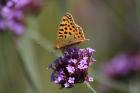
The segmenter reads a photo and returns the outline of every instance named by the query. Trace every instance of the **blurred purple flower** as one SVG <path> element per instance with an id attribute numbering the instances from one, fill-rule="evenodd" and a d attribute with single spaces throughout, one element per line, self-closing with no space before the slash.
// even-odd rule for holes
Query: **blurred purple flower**
<path id="1" fill-rule="evenodd" d="M 69 88 L 74 86 L 74 84 L 79 83 L 84 83 L 82 82 L 86 81 L 90 82 L 93 81 L 93 78 L 88 76 L 88 69 L 89 67 L 94 61 L 92 57 L 94 50 L 90 48 L 81 49 L 75 48 L 68 48 L 61 57 L 58 57 L 54 62 L 54 64 L 51 64 L 50 67 L 53 71 L 51 77 L 51 81 L 55 83 L 56 84 L 62 85 L 61 86 L 61 88 Z"/>
<path id="2" fill-rule="evenodd" d="M 134 71 L 134 70 L 137 71 L 135 70 L 140 70 L 140 54 L 138 54 L 138 53 L 134 55 L 132 54 L 121 53 L 117 55 L 111 59 L 111 60 L 106 63 L 102 65 L 102 69 L 101 69 L 104 74 L 109 77 L 113 77 L 115 78 L 121 76 L 125 76 Z"/>
<path id="3" fill-rule="evenodd" d="M 0 19 L 0 31 L 4 31 L 5 28 L 6 30 L 6 25 L 5 21 L 4 21 Z"/>
<path id="4" fill-rule="evenodd" d="M 39 11 L 42 5 L 42 0 L 11 0 L 16 3 L 15 6 L 16 9 L 20 9 L 27 12 L 28 11 L 32 12 L 36 12 Z M 19 3 L 19 1 L 20 1 L 20 2 Z M 34 11 L 35 10 L 37 11 Z"/>
<path id="5" fill-rule="evenodd" d="M 14 7 L 14 2 L 13 4 L 11 0 L 9 0 L 7 3 L 7 5 L 2 7 L 1 11 L 1 15 L 0 16 L 2 16 L 0 23 L 1 24 L 0 28 L 3 32 L 5 29 L 8 29 L 12 31 L 17 35 L 19 35 L 23 34 L 25 30 L 24 29 L 24 21 L 23 23 L 24 18 L 24 14 L 22 10 L 16 9 Z"/>
<path id="6" fill-rule="evenodd" d="M 41 2 L 40 1 L 42 0 L 5 0 L 5 3 L 4 1 L 5 5 L 4 3 L 3 6 L 0 7 L 0 31 L 4 31 L 4 30 L 8 29 L 15 33 L 17 35 L 22 35 L 24 33 L 25 29 L 25 21 L 24 23 L 25 15 L 25 11 L 31 8 L 35 8 L 34 5 L 37 7 L 38 7 L 39 7 Z M 38 3 L 38 6 L 37 5 Z"/>
<path id="7" fill-rule="evenodd" d="M 140 53 L 136 53 L 132 55 L 131 59 L 133 62 L 133 70 L 135 71 L 139 71 L 140 69 Z"/>

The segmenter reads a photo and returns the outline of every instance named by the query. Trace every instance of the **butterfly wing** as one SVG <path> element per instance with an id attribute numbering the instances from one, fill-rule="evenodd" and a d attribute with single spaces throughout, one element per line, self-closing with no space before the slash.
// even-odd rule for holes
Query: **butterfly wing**
<path id="1" fill-rule="evenodd" d="M 70 45 L 79 43 L 84 41 L 85 39 L 82 28 L 76 24 L 75 23 L 71 14 L 67 13 L 66 15 L 62 17 L 62 21 L 60 23 L 59 32 L 58 30 L 57 37 L 57 41 L 56 48 L 60 48 L 65 47 Z"/>
<path id="2" fill-rule="evenodd" d="M 83 41 L 86 40 L 84 34 L 82 27 L 78 26 L 80 25 L 75 24 L 77 28 L 78 35 L 77 38 L 82 41 L 83 39 Z"/>

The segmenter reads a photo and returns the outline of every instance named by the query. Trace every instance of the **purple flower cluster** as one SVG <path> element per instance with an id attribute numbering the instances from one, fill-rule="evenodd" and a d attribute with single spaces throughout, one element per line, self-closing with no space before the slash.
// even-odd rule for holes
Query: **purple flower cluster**
<path id="1" fill-rule="evenodd" d="M 38 0 L 1 0 L 4 2 L 1 6 L 0 4 L 0 31 L 6 31 L 4 30 L 8 29 L 12 31 L 17 35 L 20 35 L 24 33 L 25 29 L 24 25 L 26 24 L 24 23 L 25 17 L 25 9 L 31 5 L 34 6 L 33 5 L 37 6 L 37 1 L 36 3 L 34 2 Z M 38 4 L 40 4 L 39 2 Z M 35 7 L 31 7 L 33 8 Z"/>
<path id="2" fill-rule="evenodd" d="M 140 53 L 126 54 L 128 53 L 121 53 L 119 54 L 114 57 L 109 61 L 107 63 L 103 64 L 102 69 L 102 71 L 106 76 L 116 78 L 122 76 L 120 77 L 125 76 L 126 76 L 132 73 L 140 70 Z"/>
<path id="3" fill-rule="evenodd" d="M 80 49 L 76 48 L 72 48 L 72 47 L 67 49 L 66 50 L 62 56 L 57 58 L 54 62 L 54 64 L 52 64 L 51 63 L 50 68 L 54 70 L 53 71 L 51 77 L 51 81 L 55 83 L 56 84 L 62 85 L 61 86 L 61 88 L 69 88 L 74 86 L 74 84 L 79 83 L 83 83 L 85 81 L 89 82 L 93 81 L 93 78 L 88 76 L 88 69 L 91 64 L 95 61 L 92 57 L 94 50 L 90 48 Z"/>

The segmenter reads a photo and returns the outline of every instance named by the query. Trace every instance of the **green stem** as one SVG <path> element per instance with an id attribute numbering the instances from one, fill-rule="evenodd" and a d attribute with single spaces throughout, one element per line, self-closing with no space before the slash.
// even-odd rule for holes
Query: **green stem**
<path id="1" fill-rule="evenodd" d="M 98 93 L 93 89 L 95 88 L 92 88 L 90 84 L 87 82 L 85 82 L 85 83 L 90 90 L 94 93 Z"/>

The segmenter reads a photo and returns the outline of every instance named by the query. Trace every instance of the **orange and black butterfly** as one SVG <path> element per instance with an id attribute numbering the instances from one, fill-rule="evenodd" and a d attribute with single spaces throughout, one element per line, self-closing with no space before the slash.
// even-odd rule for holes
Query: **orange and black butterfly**
<path id="1" fill-rule="evenodd" d="M 75 24 L 74 20 L 71 14 L 69 13 L 65 13 L 67 14 L 63 16 L 61 21 L 60 23 L 59 30 L 57 34 L 57 39 L 56 48 L 64 48 L 68 46 L 73 45 L 84 42 L 85 40 L 89 40 L 90 39 L 85 39 L 85 37 L 83 31 L 83 30 L 79 25 Z"/>

